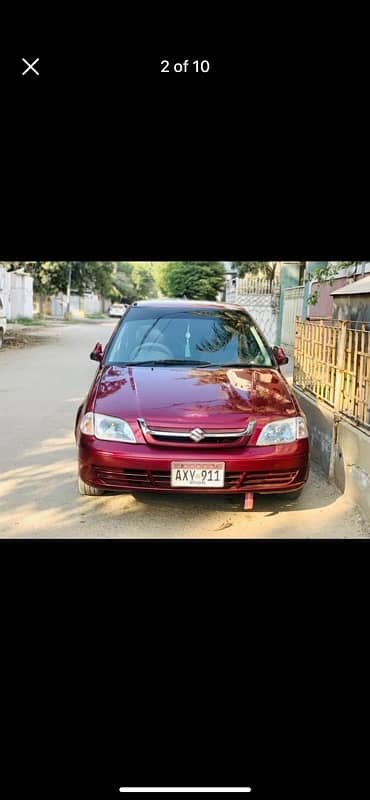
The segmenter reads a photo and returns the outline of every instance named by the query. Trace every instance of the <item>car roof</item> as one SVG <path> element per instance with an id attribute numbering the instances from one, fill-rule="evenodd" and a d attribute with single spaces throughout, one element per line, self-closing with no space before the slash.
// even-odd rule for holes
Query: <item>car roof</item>
<path id="1" fill-rule="evenodd" d="M 222 303 L 214 301 L 202 300 L 192 300 L 172 298 L 167 298 L 165 299 L 142 300 L 131 303 L 133 307 L 144 307 L 156 309 L 167 308 L 180 308 L 184 309 L 199 308 L 203 308 L 219 310 L 231 310 L 246 311 L 242 306 L 235 304 Z"/>

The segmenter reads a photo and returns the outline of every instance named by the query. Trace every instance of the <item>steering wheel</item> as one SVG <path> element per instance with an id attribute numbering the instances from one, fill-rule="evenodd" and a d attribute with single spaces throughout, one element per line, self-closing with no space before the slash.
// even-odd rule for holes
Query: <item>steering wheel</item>
<path id="1" fill-rule="evenodd" d="M 168 347 L 160 343 L 151 342 L 147 342 L 140 345 L 136 346 L 130 355 L 130 359 L 134 359 L 137 355 L 141 355 L 147 350 L 152 350 L 153 348 L 157 351 L 170 358 L 174 357 L 172 353 Z"/>

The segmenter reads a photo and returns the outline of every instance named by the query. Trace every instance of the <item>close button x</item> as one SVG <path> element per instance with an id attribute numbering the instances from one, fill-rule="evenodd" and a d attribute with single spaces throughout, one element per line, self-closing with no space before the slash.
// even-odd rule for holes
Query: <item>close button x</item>
<path id="1" fill-rule="evenodd" d="M 41 59 L 37 58 L 32 62 L 32 64 L 25 59 L 26 58 L 22 58 L 22 60 L 27 66 L 27 68 L 22 72 L 22 76 L 23 76 L 31 70 L 37 75 L 39 75 L 39 73 L 35 68 L 35 64 L 39 63 L 37 62 Z"/>

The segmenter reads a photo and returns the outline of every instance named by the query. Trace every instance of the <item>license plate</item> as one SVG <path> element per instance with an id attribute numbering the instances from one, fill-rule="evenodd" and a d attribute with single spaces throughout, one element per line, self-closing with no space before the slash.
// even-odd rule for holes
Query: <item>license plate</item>
<path id="1" fill-rule="evenodd" d="M 171 462 L 171 487 L 208 488 L 224 487 L 225 464 L 222 462 Z"/>

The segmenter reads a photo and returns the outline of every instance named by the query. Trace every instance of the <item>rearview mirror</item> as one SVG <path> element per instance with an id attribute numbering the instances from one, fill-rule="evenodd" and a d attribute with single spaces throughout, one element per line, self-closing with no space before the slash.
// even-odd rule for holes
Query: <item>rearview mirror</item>
<path id="1" fill-rule="evenodd" d="M 273 353 L 278 365 L 280 366 L 283 365 L 288 364 L 289 360 L 281 346 L 276 346 L 274 347 L 273 348 Z"/>
<path id="2" fill-rule="evenodd" d="M 103 348 L 102 344 L 98 342 L 95 346 L 93 351 L 90 354 L 90 359 L 96 361 L 101 362 L 103 357 Z"/>

